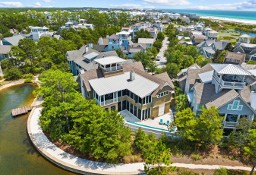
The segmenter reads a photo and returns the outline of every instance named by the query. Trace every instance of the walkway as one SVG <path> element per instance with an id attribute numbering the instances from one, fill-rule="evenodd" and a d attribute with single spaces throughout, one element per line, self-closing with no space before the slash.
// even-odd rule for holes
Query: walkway
<path id="1" fill-rule="evenodd" d="M 167 60 L 165 56 L 164 55 L 165 52 L 168 48 L 169 40 L 168 42 L 168 37 L 165 37 L 165 38 L 162 43 L 162 47 L 159 52 L 157 56 L 157 59 L 159 59 L 159 61 L 156 61 L 157 67 L 161 68 L 164 67 L 167 62 Z"/>
<path id="2" fill-rule="evenodd" d="M 12 86 L 20 85 L 24 83 L 25 82 L 22 78 L 21 80 L 14 81 L 1 86 L 0 85 L 0 90 L 2 90 L 8 88 Z"/>
<path id="3" fill-rule="evenodd" d="M 39 124 L 39 116 L 40 118 L 42 107 L 38 108 L 34 108 L 31 113 L 28 119 L 27 126 L 27 130 L 30 138 L 32 142 L 38 151 L 46 158 L 50 161 L 59 166 L 63 168 L 77 173 L 84 174 L 98 174 L 115 175 L 119 174 L 120 175 L 130 175 L 139 174 L 143 172 L 144 167 L 144 163 L 122 164 L 111 164 L 91 161 L 79 158 L 65 152 L 57 147 L 52 143 L 48 139 L 44 134 Z M 173 163 L 172 166 L 187 168 L 192 169 L 218 169 L 222 167 L 224 168 L 231 169 L 251 171 L 251 167 L 235 166 L 231 166 L 209 165 L 197 165 L 193 164 Z"/>

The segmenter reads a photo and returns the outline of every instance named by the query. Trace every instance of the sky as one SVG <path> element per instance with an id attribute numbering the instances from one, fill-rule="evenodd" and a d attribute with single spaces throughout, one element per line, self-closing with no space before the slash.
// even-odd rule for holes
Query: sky
<path id="1" fill-rule="evenodd" d="M 0 7 L 93 7 L 116 8 L 139 8 L 162 9 L 191 9 L 212 10 L 256 10 L 256 0 L 21 0 L 17 1 L 13 0 L 7 1 L 9 0 L 0 0 Z"/>

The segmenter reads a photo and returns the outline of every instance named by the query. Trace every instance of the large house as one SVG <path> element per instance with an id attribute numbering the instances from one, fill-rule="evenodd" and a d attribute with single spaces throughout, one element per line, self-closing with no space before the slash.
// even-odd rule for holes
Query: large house
<path id="1" fill-rule="evenodd" d="M 155 39 L 151 38 L 138 38 L 138 44 L 141 44 L 146 46 L 146 50 L 148 48 L 151 48 L 153 45 L 155 41 Z"/>
<path id="2" fill-rule="evenodd" d="M 35 41 L 38 41 L 41 37 L 46 36 L 52 37 L 54 34 L 54 32 L 50 32 L 49 30 L 50 29 L 44 26 L 45 27 L 32 27 L 31 25 L 30 30 L 31 28 L 31 32 L 29 36 L 31 38 Z"/>
<path id="3" fill-rule="evenodd" d="M 117 56 L 117 55 L 116 51 L 102 52 L 98 52 L 97 50 L 90 48 L 87 46 L 83 46 L 78 50 L 68 51 L 66 55 L 69 65 L 71 72 L 76 76 L 80 74 L 82 72 L 97 68 L 98 66 L 94 59 L 97 59 L 102 58 L 110 56 Z"/>
<path id="4" fill-rule="evenodd" d="M 79 76 L 81 92 L 82 92 L 83 96 L 89 99 L 95 99 L 99 105 L 108 110 L 126 111 L 141 120 L 149 118 L 154 118 L 168 113 L 173 100 L 174 86 L 167 73 L 164 73 L 156 75 L 151 75 L 144 71 L 144 68 L 141 62 L 135 62 L 131 60 L 125 60 L 115 56 L 111 56 L 104 58 L 95 60 L 98 66 L 97 68 L 86 71 Z"/>
<path id="5" fill-rule="evenodd" d="M 242 53 L 246 54 L 246 61 L 253 60 L 255 61 L 256 59 L 256 44 L 244 43 L 242 43 L 238 42 L 235 46 L 233 52 Z"/>
<path id="6" fill-rule="evenodd" d="M 229 64 L 239 64 L 241 65 L 244 61 L 245 63 L 245 60 L 246 54 L 242 53 L 228 52 L 224 59 L 224 63 Z"/>
<path id="7" fill-rule="evenodd" d="M 73 21 L 69 21 L 65 23 L 66 24 L 59 29 L 61 30 L 66 29 L 68 30 L 72 28 L 76 30 L 85 29 L 89 29 L 94 30 L 94 25 L 92 24 L 85 23 L 87 22 L 83 19 L 79 19 L 79 23 Z"/>
<path id="8" fill-rule="evenodd" d="M 14 46 L 18 46 L 18 44 L 20 40 L 25 38 L 25 36 L 21 35 L 14 35 L 14 36 L 3 38 L 1 44 L 0 45 L 5 45 Z"/>
<path id="9" fill-rule="evenodd" d="M 183 70 L 178 76 L 178 81 L 181 87 L 187 95 L 190 104 L 192 108 L 195 113 L 200 114 L 203 106 L 205 108 L 216 107 L 221 115 L 224 116 L 223 125 L 225 133 L 227 134 L 234 130 L 239 123 L 239 119 L 245 117 L 252 121 L 253 121 L 255 113 L 256 106 L 255 105 L 256 101 L 255 86 L 256 79 L 252 75 L 251 73 L 239 65 L 229 64 L 208 64 L 201 68 L 197 65 L 193 65 L 187 69 Z"/>
<path id="10" fill-rule="evenodd" d="M 206 58 L 213 59 L 214 55 L 217 50 L 225 50 L 229 43 L 229 41 L 221 41 L 211 40 L 212 39 L 204 41 L 197 45 L 197 47 L 199 51 L 199 53 L 205 56 Z"/>
<path id="11" fill-rule="evenodd" d="M 10 58 L 9 53 L 11 51 L 11 47 L 13 46 L 5 45 L 0 45 L 0 61 L 6 59 Z"/>

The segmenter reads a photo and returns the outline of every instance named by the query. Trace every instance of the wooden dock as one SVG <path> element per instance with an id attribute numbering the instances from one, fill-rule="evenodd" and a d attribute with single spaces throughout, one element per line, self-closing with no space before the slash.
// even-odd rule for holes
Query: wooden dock
<path id="1" fill-rule="evenodd" d="M 14 117 L 26 114 L 32 110 L 32 107 L 21 107 L 19 108 L 13 109 L 12 112 L 11 111 L 13 117 Z"/>

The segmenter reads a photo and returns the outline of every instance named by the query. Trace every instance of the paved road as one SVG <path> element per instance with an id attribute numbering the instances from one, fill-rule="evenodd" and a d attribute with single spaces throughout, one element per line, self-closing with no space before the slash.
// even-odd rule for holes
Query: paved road
<path id="1" fill-rule="evenodd" d="M 160 68 L 165 67 L 165 65 L 167 61 L 166 56 L 165 58 L 164 54 L 168 47 L 169 41 L 168 42 L 168 37 L 165 37 L 164 41 L 163 39 L 162 47 L 159 52 L 157 56 L 158 59 L 161 59 L 158 61 L 156 61 L 157 67 Z"/>

